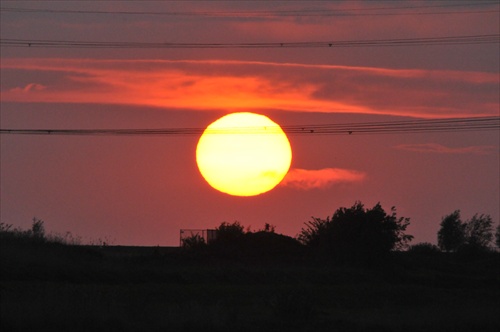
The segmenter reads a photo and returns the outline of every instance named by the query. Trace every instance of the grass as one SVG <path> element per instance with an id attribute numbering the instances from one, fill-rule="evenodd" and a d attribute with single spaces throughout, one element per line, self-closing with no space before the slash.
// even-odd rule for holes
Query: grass
<path id="1" fill-rule="evenodd" d="M 257 262 L 254 257 L 249 261 L 242 259 L 221 259 L 205 256 L 200 258 L 178 250 L 160 250 L 159 254 L 144 248 L 126 248 L 81 246 L 2 239 L 0 243 L 0 322 L 2 331 L 53 331 L 57 330 L 88 331 L 334 331 L 497 331 L 500 327 L 500 318 L 497 311 L 500 306 L 500 256 L 496 252 L 473 257 L 461 257 L 457 255 L 396 253 L 387 261 L 368 267 L 345 264 L 340 266 L 326 261 L 297 260 Z"/>
<path id="2" fill-rule="evenodd" d="M 137 331 L 144 330 L 175 330 L 192 331 L 200 328 L 217 331 L 254 330 L 256 326 L 272 328 L 278 326 L 287 326 L 296 330 L 328 330 L 337 326 L 354 331 L 370 330 L 383 327 L 387 331 L 466 331 L 470 329 L 485 331 L 495 331 L 499 325 L 495 303 L 496 299 L 486 291 L 478 292 L 466 292 L 460 295 L 449 291 L 434 292 L 418 287 L 378 287 L 370 284 L 345 286 L 341 285 L 251 285 L 203 284 L 185 285 L 161 283 L 117 284 L 85 284 L 23 281 L 25 282 L 2 282 L 2 320 L 3 330 L 69 330 L 75 331 L 102 330 Z"/>

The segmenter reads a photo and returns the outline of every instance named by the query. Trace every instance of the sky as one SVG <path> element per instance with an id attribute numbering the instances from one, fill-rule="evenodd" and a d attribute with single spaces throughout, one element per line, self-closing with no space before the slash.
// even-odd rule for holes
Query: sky
<path id="1" fill-rule="evenodd" d="M 1 1 L 1 74 L 0 129 L 135 129 L 204 128 L 223 115 L 235 112 L 253 112 L 265 115 L 282 126 L 292 126 L 500 116 L 500 88 L 499 1 L 51 1 Z M 115 245 L 179 246 L 179 229 L 212 229 L 224 222 L 238 221 L 252 230 L 263 229 L 265 222 L 276 226 L 276 232 L 295 237 L 311 216 L 325 218 L 341 207 L 349 207 L 359 200 L 369 209 L 379 202 L 386 211 L 396 206 L 398 216 L 411 218 L 407 233 L 415 236 L 413 243 L 425 242 L 436 243 L 441 217 L 460 209 L 464 220 L 476 214 L 489 214 L 497 225 L 500 217 L 499 129 L 489 130 L 383 134 L 289 135 L 293 158 L 289 173 L 275 189 L 254 197 L 235 197 L 210 188 L 197 169 L 195 153 L 198 135 L 145 136 L 31 135 L 0 134 L 0 222 L 27 229 L 34 217 L 44 220 L 47 232 L 61 234 L 69 232 L 87 242 L 104 240 Z M 495 34 L 497 42 L 425 45 L 382 45 L 347 47 L 287 47 L 292 43 L 355 41 L 398 40 Z M 152 43 L 193 44 L 191 48 L 151 47 Z M 36 44 L 43 40 L 63 42 L 61 47 L 47 47 Z M 75 42 L 103 43 L 104 47 L 75 47 Z M 264 43 L 262 48 L 235 47 L 251 43 Z M 13 46 L 7 40 L 25 41 L 23 45 Z M 125 48 L 108 47 L 117 42 L 126 44 Z M 277 43 L 285 47 L 268 47 Z"/>

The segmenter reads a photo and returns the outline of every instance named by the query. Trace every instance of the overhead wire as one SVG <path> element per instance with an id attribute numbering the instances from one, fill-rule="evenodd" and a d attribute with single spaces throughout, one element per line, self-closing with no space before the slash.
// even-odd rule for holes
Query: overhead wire
<path id="1" fill-rule="evenodd" d="M 500 43 L 500 34 L 476 35 L 387 39 L 326 41 L 286 42 L 236 43 L 165 43 L 143 42 L 111 42 L 60 40 L 12 39 L 4 38 L 0 39 L 0 45 L 6 47 L 82 48 L 226 48 L 293 48 L 348 47 L 387 47 L 410 46 L 449 45 L 478 44 Z M 500 117 L 479 117 L 477 118 L 466 118 L 380 122 L 308 125 L 282 126 L 283 130 L 289 135 L 317 134 L 328 135 L 351 134 L 381 134 L 435 132 L 479 131 L 500 129 Z M 350 11 L 362 11 L 429 8 L 494 4 L 490 2 L 477 3 L 471 4 L 450 4 L 419 6 L 409 6 L 347 9 L 331 11 L 326 10 L 319 12 L 314 10 L 296 11 L 280 11 L 186 12 L 126 12 L 38 9 L 3 7 L 0 11 L 5 12 L 62 13 L 85 14 L 124 14 L 206 16 L 243 15 L 324 16 L 333 15 L 348 15 Z M 0 129 L 0 134 L 49 135 L 200 135 L 206 130 L 203 128 L 169 128 L 165 129 L 7 129 Z M 264 129 L 248 128 L 244 132 L 253 133 Z M 370 13 L 374 15 L 398 15 L 398 13 Z M 468 13 L 485 12 L 499 12 L 495 11 L 467 11 Z M 266 133 L 272 133 L 272 128 L 265 128 Z M 444 12 L 428 12 L 426 14 L 436 14 Z M 221 132 L 212 132 L 213 134 L 229 132 L 225 130 Z M 371 15 L 366 13 L 357 13 L 361 15 Z M 424 14 L 419 12 L 407 14 Z M 463 10 L 456 13 L 465 13 Z M 239 133 L 243 130 L 238 127 Z"/>
<path id="2" fill-rule="evenodd" d="M 94 41 L 62 40 L 24 39 L 20 39 L 0 38 L 0 46 L 7 47 L 31 47 L 54 48 L 107 48 L 130 49 L 211 49 L 260 48 L 328 48 L 351 47 L 385 47 L 408 46 L 452 45 L 475 44 L 491 44 L 500 42 L 500 34 L 465 35 L 436 37 L 401 38 L 385 39 L 354 40 L 320 41 L 286 42 L 225 43 L 187 43 L 165 42 L 116 42 L 108 41 L 104 42 Z"/>
<path id="3" fill-rule="evenodd" d="M 29 135 L 65 135 L 88 136 L 198 136 L 204 134 L 251 134 L 258 135 L 279 133 L 283 131 L 288 135 L 359 135 L 423 133 L 436 132 L 440 133 L 449 132 L 480 131 L 487 131 L 500 130 L 500 117 L 496 116 L 483 117 L 451 118 L 390 121 L 380 122 L 338 123 L 307 125 L 262 126 L 239 126 L 214 129 L 200 128 L 168 128 L 146 129 L 13 129 L 0 129 L 0 134 Z"/>
<path id="4" fill-rule="evenodd" d="M 394 12 L 372 13 L 376 11 L 413 10 L 437 8 L 466 7 L 492 5 L 498 5 L 498 2 L 475 2 L 473 3 L 451 3 L 417 6 L 411 5 L 384 7 L 354 8 L 328 9 L 273 10 L 205 11 L 124 11 L 96 10 L 60 9 L 36 8 L 6 7 L 0 8 L 0 12 L 29 13 L 74 14 L 82 14 L 127 15 L 143 15 L 166 16 L 184 16 L 207 17 L 285 17 L 291 16 L 296 17 L 319 16 L 323 17 L 334 16 L 374 16 L 397 15 L 422 15 L 445 14 L 465 14 L 488 13 L 498 12 L 500 10 L 478 10 L 456 11 L 412 12 L 392 13 Z"/>

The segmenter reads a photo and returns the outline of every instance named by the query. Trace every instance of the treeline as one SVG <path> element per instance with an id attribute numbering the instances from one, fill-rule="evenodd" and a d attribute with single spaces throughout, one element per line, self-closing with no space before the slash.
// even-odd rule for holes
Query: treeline
<path id="1" fill-rule="evenodd" d="M 313 257 L 322 259 L 326 258 L 341 261 L 377 261 L 386 257 L 393 251 L 406 251 L 425 254 L 456 251 L 474 254 L 492 250 L 493 234 L 493 224 L 490 215 L 476 215 L 467 221 L 461 222 L 459 210 L 442 218 L 440 230 L 437 235 L 438 246 L 428 243 L 410 244 L 414 237 L 406 233 L 411 219 L 397 216 L 396 208 L 392 207 L 387 213 L 378 202 L 373 208 L 367 208 L 359 201 L 349 208 L 341 207 L 325 219 L 314 217 L 306 223 L 296 238 L 275 233 L 275 226 L 266 223 L 263 229 L 254 232 L 247 230 L 237 221 L 233 223 L 223 222 L 216 229 L 216 238 L 207 243 L 203 237 L 196 235 L 183 239 L 182 246 L 186 251 L 202 254 L 210 254 L 220 257 L 243 257 L 253 256 L 264 259 L 270 256 L 290 256 L 303 254 L 309 259 Z M 496 230 L 496 245 L 500 248 L 500 225 Z"/>
<path id="2" fill-rule="evenodd" d="M 457 210 L 442 219 L 438 233 L 438 245 L 441 250 L 449 252 L 456 251 L 481 251 L 488 250 L 493 240 L 493 223 L 490 215 L 476 214 L 470 219 L 466 221 L 462 221 L 460 215 L 460 210 Z M 496 246 L 500 248 L 500 225 L 496 227 L 495 240 Z"/>
<path id="3" fill-rule="evenodd" d="M 377 261 L 386 257 L 393 251 L 406 251 L 425 254 L 442 252 L 479 253 L 493 251 L 493 242 L 500 248 L 500 226 L 497 227 L 494 235 L 493 223 L 490 215 L 476 214 L 470 220 L 462 221 L 458 210 L 442 218 L 437 236 L 437 246 L 429 243 L 410 244 L 414 237 L 406 233 L 411 219 L 404 217 L 399 217 L 394 206 L 387 213 L 378 202 L 373 208 L 367 208 L 360 202 L 356 202 L 350 207 L 339 207 L 332 215 L 323 219 L 315 217 L 305 223 L 299 234 L 295 238 L 276 233 L 275 226 L 266 223 L 262 229 L 254 231 L 247 229 L 237 221 L 231 223 L 223 222 L 215 229 L 216 237 L 207 243 L 203 237 L 196 235 L 182 239 L 182 251 L 189 257 L 242 258 L 259 261 L 296 259 L 331 259 L 339 261 Z M 0 239 L 39 243 L 46 243 L 68 245 L 81 245 L 81 239 L 68 232 L 64 235 L 46 234 L 43 220 L 34 217 L 31 230 L 13 229 L 11 225 L 0 223 Z M 88 244 L 102 247 L 108 245 L 109 241 L 99 239 Z"/>

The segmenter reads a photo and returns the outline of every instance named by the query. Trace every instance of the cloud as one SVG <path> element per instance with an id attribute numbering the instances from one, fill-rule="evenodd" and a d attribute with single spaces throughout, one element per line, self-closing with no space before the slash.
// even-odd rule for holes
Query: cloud
<path id="1" fill-rule="evenodd" d="M 498 147 L 485 145 L 486 146 L 479 146 L 457 147 L 458 148 L 449 147 L 435 143 L 426 143 L 422 144 L 404 144 L 395 146 L 395 148 L 403 150 L 418 152 L 428 153 L 451 154 L 470 154 L 483 155 L 490 154 L 497 151 Z"/>
<path id="2" fill-rule="evenodd" d="M 241 61 L 205 60 L 188 60 L 182 61 L 154 60 L 12 59 L 2 59 L 2 70 L 18 72 L 37 77 L 51 78 L 50 89 L 39 89 L 40 85 L 2 91 L 3 101 L 24 102 L 90 103 L 140 105 L 158 107 L 166 109 L 219 110 L 261 110 L 277 109 L 286 111 L 379 114 L 428 118 L 497 115 L 499 106 L 498 75 L 489 73 L 414 69 L 395 69 L 368 67 Z M 30 92 L 28 97 L 23 89 Z"/>
<path id="3" fill-rule="evenodd" d="M 366 178 L 366 174 L 362 172 L 353 170 L 334 168 L 326 168 L 317 170 L 295 169 L 291 169 L 280 184 L 280 185 L 303 190 L 308 190 L 318 188 L 326 188 L 339 183 L 348 183 L 361 182 Z"/>
<path id="4" fill-rule="evenodd" d="M 36 83 L 30 83 L 22 87 L 18 87 L 8 90 L 15 93 L 28 93 L 32 91 L 39 91 L 44 90 L 47 88 L 44 85 Z"/>

